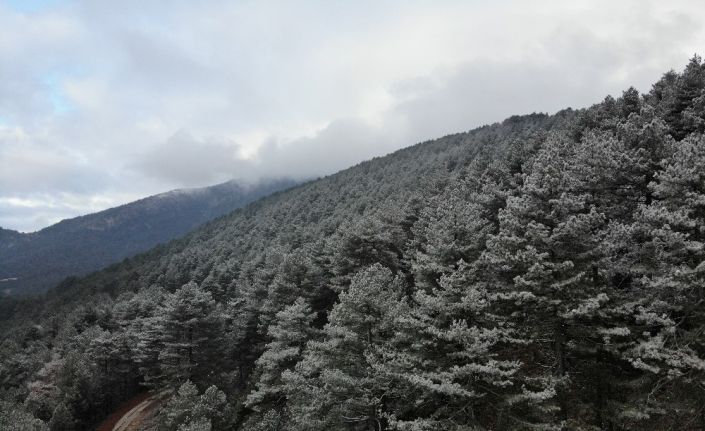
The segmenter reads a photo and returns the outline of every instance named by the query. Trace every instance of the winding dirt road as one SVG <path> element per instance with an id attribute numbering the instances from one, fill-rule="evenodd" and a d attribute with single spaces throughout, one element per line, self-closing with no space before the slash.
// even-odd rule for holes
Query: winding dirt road
<path id="1" fill-rule="evenodd" d="M 159 404 L 158 397 L 147 394 L 141 394 L 126 403 L 98 427 L 96 431 L 138 431 L 144 423 L 153 417 Z"/>
<path id="2" fill-rule="evenodd" d="M 152 417 L 158 405 L 158 400 L 154 397 L 150 397 L 143 401 L 123 416 L 114 426 L 113 431 L 138 431 L 141 425 L 146 420 Z"/>

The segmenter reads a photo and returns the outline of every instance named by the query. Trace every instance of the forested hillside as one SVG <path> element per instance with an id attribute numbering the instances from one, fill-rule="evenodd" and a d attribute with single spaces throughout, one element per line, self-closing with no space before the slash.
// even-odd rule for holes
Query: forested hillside
<path id="1" fill-rule="evenodd" d="M 206 222 L 276 191 L 290 187 L 297 183 L 292 180 L 268 180 L 252 186 L 232 181 L 205 188 L 177 190 L 153 196 L 96 213 L 65 220 L 34 233 L 22 233 L 0 228 L 0 295 L 41 293 L 56 285 L 66 277 L 84 275 L 178 237 Z"/>
<path id="2" fill-rule="evenodd" d="M 705 430 L 705 67 L 696 56 L 681 73 L 669 72 L 644 96 L 632 88 L 589 108 L 508 118 L 504 122 L 413 146 L 258 201 L 169 244 L 82 279 L 71 280 L 38 300 L 4 300 L 0 357 L 0 429 L 89 430 L 119 403 L 146 387 L 164 397 L 153 430 L 667 430 Z"/>

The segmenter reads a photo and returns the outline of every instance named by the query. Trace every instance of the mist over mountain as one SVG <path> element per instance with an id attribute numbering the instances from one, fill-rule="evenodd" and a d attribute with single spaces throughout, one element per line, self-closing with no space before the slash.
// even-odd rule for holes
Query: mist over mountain
<path id="1" fill-rule="evenodd" d="M 215 184 L 233 178 L 252 180 L 271 177 L 316 178 L 421 141 L 495 122 L 517 113 L 554 112 L 569 106 L 587 106 L 606 94 L 618 94 L 630 85 L 645 93 L 666 69 L 678 68 L 705 45 L 705 10 L 700 0 L 600 0 L 567 2 L 562 0 L 480 2 L 374 1 L 338 2 L 264 0 L 260 2 L 121 1 L 119 10 L 92 0 L 0 0 L 1 57 L 0 80 L 0 226 L 29 233 L 64 219 L 115 206 L 167 190 Z"/>
<path id="2" fill-rule="evenodd" d="M 5 295 L 39 293 L 53 287 L 66 277 L 83 275 L 176 238 L 204 223 L 232 211 L 271 193 L 293 186 L 296 182 L 292 180 L 265 180 L 254 184 L 242 184 L 232 181 L 205 188 L 175 190 L 95 213 L 65 220 L 33 233 L 22 233 L 0 228 L 0 293 Z"/>

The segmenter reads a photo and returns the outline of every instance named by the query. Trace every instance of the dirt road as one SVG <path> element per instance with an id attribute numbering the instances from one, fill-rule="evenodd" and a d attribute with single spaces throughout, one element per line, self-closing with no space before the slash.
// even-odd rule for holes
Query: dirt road
<path id="1" fill-rule="evenodd" d="M 138 431 L 142 425 L 154 415 L 159 404 L 157 397 L 146 394 L 141 394 L 126 403 L 98 427 L 96 431 Z"/>
<path id="2" fill-rule="evenodd" d="M 113 431 L 137 431 L 142 423 L 153 416 L 159 401 L 154 397 L 149 397 L 131 410 L 120 419 L 114 426 Z"/>

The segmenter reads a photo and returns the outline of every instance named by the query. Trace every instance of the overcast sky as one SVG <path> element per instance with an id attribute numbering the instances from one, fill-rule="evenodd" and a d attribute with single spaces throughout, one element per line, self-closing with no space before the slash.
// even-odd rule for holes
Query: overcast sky
<path id="1" fill-rule="evenodd" d="M 271 176 L 309 177 L 329 174 L 363 160 L 425 140 L 495 122 L 513 114 L 556 111 L 566 107 L 586 107 L 633 85 L 644 93 L 668 69 L 680 70 L 691 56 L 705 47 L 705 6 L 702 1 L 408 1 L 173 1 L 70 1 L 0 0 L 0 226 L 25 231 L 34 231 L 67 217 L 88 213 L 175 188 L 209 185 L 233 178 L 250 181 Z"/>

